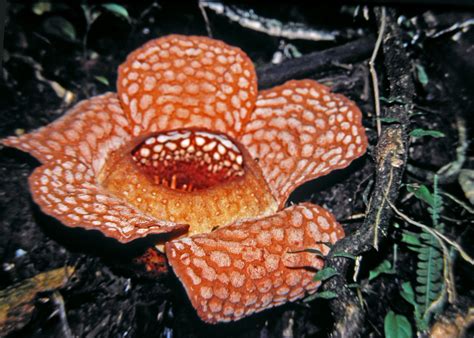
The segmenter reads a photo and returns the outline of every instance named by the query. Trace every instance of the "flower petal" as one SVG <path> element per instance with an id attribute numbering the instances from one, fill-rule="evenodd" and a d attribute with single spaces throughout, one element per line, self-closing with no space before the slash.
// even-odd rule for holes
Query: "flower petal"
<path id="1" fill-rule="evenodd" d="M 253 157 L 258 160 L 266 179 L 281 207 L 283 206 L 290 193 L 299 185 L 307 181 L 326 174 L 333 170 L 343 168 L 349 165 L 351 161 L 365 153 L 367 145 L 367 139 L 361 121 L 362 115 L 357 106 L 343 95 L 331 93 L 329 88 L 312 80 L 288 81 L 283 85 L 259 93 L 255 111 L 252 116 L 252 121 L 246 125 L 241 141 L 248 149 Z"/>
<path id="2" fill-rule="evenodd" d="M 111 196 L 102 188 L 96 184 L 94 174 L 90 168 L 74 158 L 64 157 L 45 164 L 35 170 L 28 180 L 34 201 L 40 206 L 43 212 L 52 216 L 59 220 L 64 224 L 71 227 L 80 227 L 99 230 L 107 236 L 114 238 L 121 242 L 126 242 L 152 234 L 169 233 L 175 231 L 186 230 L 188 226 L 155 219 L 143 213 L 121 200 Z"/>
<path id="3" fill-rule="evenodd" d="M 117 150 L 131 138 L 128 126 L 128 122 L 115 93 L 107 93 L 78 103 L 62 117 L 56 121 L 31 133 L 18 137 L 10 137 L 0 141 L 5 145 L 14 147 L 29 153 L 44 163 L 65 156 L 75 158 L 92 167 L 95 173 L 99 173 L 111 151 Z"/>
<path id="4" fill-rule="evenodd" d="M 271 216 L 255 220 L 249 220 L 235 223 L 212 232 L 166 243 L 166 253 L 170 264 L 184 286 L 193 306 L 204 321 L 212 323 L 237 320 L 243 317 L 286 302 L 301 298 L 308 292 L 314 292 L 321 283 L 313 281 L 314 270 L 323 268 L 323 261 L 307 251 L 301 251 L 312 247 L 327 255 L 329 248 L 320 242 L 329 242 L 333 243 L 344 236 L 344 232 L 331 213 L 320 207 L 309 203 L 293 206 Z"/>
<path id="5" fill-rule="evenodd" d="M 239 135 L 254 108 L 257 92 L 257 83 L 254 67 L 247 55 L 238 48 L 230 46 L 222 42 L 204 37 L 175 35 L 170 35 L 149 42 L 129 55 L 125 63 L 120 66 L 117 87 L 124 107 L 133 125 L 133 136 L 145 133 L 187 127 L 201 127 L 211 130 L 225 132 L 232 136 Z"/>

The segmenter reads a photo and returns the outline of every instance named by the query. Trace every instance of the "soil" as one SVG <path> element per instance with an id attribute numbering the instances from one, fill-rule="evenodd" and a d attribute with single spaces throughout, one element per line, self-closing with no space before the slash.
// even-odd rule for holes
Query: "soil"
<path id="1" fill-rule="evenodd" d="M 10 337 L 68 336 L 69 332 L 78 337 L 112 336 L 203 337 L 215 336 L 238 337 L 325 337 L 334 329 L 329 300 L 290 303 L 230 324 L 208 325 L 200 321 L 189 302 L 181 285 L 171 273 L 158 276 L 147 273 L 132 261 L 150 245 L 145 241 L 123 246 L 97 233 L 67 228 L 42 213 L 31 200 L 27 178 L 39 163 L 28 155 L 12 149 L 0 148 L 0 290 L 40 273 L 68 265 L 76 267 L 75 276 L 58 291 L 64 305 L 64 319 L 51 291 L 42 292 L 35 298 L 33 316 L 9 333 Z M 57 119 L 77 101 L 115 89 L 117 67 L 131 51 L 150 39 L 173 33 L 192 35 L 207 35 L 205 23 L 196 2 L 179 3 L 143 1 L 132 4 L 121 2 L 128 10 L 128 19 L 104 10 L 95 1 L 81 2 L 88 8 L 102 13 L 89 27 L 80 3 L 56 1 L 41 14 L 37 2 L 9 2 L 7 13 L 2 80 L 0 84 L 0 137 L 31 131 Z M 415 105 L 410 113 L 410 129 L 419 128 L 441 131 L 445 136 L 412 138 L 408 153 L 408 164 L 396 206 L 415 220 L 429 224 L 430 217 L 425 204 L 408 193 L 405 184 L 417 183 L 432 187 L 431 175 L 443 166 L 457 159 L 456 149 L 459 145 L 459 121 L 466 123 L 467 141 L 472 140 L 474 99 L 474 30 L 468 28 L 446 33 L 434 38 L 433 33 L 473 18 L 472 8 L 403 6 L 398 8 L 401 38 L 412 66 L 416 86 Z M 370 141 L 369 152 L 345 169 L 305 184 L 292 194 L 288 203 L 310 201 L 331 210 L 350 236 L 364 220 L 355 216 L 364 212 L 373 187 L 377 136 L 367 60 L 337 64 L 309 75 L 353 99 L 364 113 L 364 121 Z M 245 9 L 285 22 L 292 21 L 335 32 L 336 41 L 326 42 L 281 39 L 248 29 L 208 10 L 213 37 L 242 48 L 260 69 L 269 64 L 282 43 L 292 43 L 302 55 L 323 50 L 369 35 L 377 36 L 377 24 L 373 18 L 365 19 L 362 12 L 354 16 L 355 6 L 285 5 L 240 5 Z M 400 297 L 400 286 L 403 281 L 415 281 L 416 257 L 401 241 L 401 233 L 393 223 L 415 232 L 419 230 L 394 217 L 378 251 L 364 252 L 359 277 L 367 286 L 362 292 L 366 311 L 363 332 L 368 336 L 383 337 L 385 315 L 389 309 L 406 316 L 414 327 L 411 306 Z M 473 215 L 460 205 L 445 198 L 442 214 L 446 235 L 457 240 L 469 254 L 473 254 Z M 473 289 L 474 274 L 471 266 L 458 256 L 453 267 L 459 302 L 453 306 L 461 310 L 474 305 Z M 395 274 L 383 274 L 368 283 L 368 273 L 385 260 L 394 261 L 394 245 L 398 246 Z M 469 205 L 457 178 L 458 173 L 440 182 L 440 188 Z M 384 96 L 390 85 L 384 77 L 383 56 L 379 56 L 376 65 L 379 74 L 384 107 L 391 106 Z M 474 169 L 474 152 L 470 146 L 465 153 L 464 169 Z M 65 99 L 58 94 L 58 86 L 71 93 Z M 59 17 L 73 26 L 74 34 L 67 30 Z M 443 309 L 453 307 L 445 303 Z"/>

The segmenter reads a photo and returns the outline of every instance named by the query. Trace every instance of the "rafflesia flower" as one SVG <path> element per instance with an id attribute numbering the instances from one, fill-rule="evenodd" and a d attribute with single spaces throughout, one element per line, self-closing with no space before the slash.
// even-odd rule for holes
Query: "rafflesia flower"
<path id="1" fill-rule="evenodd" d="M 57 121 L 32 133 L 3 140 L 3 144 L 29 152 L 43 163 L 29 178 L 32 196 L 43 212 L 57 218 L 66 226 L 100 230 L 104 235 L 126 242 L 152 234 L 168 234 L 165 252 L 169 263 L 182 283 L 199 316 L 206 322 L 230 321 L 301 297 L 316 290 L 320 283 L 313 280 L 314 271 L 323 267 L 323 261 L 305 249 L 314 248 L 326 255 L 329 249 L 324 243 L 334 243 L 344 235 L 343 230 L 330 212 L 318 206 L 306 203 L 285 208 L 285 202 L 292 189 L 307 181 L 344 167 L 366 151 L 367 141 L 361 122 L 361 113 L 354 103 L 312 80 L 291 81 L 272 89 L 258 92 L 254 66 L 245 53 L 220 41 L 202 37 L 173 35 L 151 41 L 130 54 L 119 68 L 118 93 L 108 93 L 80 102 Z"/>

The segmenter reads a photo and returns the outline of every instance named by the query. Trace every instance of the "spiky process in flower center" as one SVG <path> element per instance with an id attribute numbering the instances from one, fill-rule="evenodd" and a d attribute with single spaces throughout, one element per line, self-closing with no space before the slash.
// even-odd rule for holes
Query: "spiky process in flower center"
<path id="1" fill-rule="evenodd" d="M 188 191 L 195 191 L 204 189 L 244 176 L 244 168 L 243 157 L 239 149 L 226 135 L 194 130 L 181 129 L 157 134 L 149 137 L 132 151 L 132 157 L 135 162 L 155 184 L 160 184 L 175 190 Z"/>
<path id="2" fill-rule="evenodd" d="M 223 226 L 244 218 L 252 218 L 262 215 L 269 215 L 277 210 L 277 205 L 257 163 L 240 143 L 226 134 L 195 128 L 181 128 L 147 135 L 118 150 L 111 155 L 99 177 L 99 181 L 102 186 L 117 197 L 125 200 L 140 210 L 159 219 L 164 219 L 183 224 L 189 224 L 189 234 L 208 232 L 217 227 Z"/>

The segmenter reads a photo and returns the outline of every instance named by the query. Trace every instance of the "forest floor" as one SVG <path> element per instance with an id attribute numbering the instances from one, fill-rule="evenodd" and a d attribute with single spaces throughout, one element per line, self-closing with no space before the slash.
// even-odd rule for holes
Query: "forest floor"
<path id="1" fill-rule="evenodd" d="M 353 251 L 359 265 L 357 280 L 353 281 L 354 262 L 348 265 L 346 282 L 362 305 L 354 334 L 377 337 L 383 336 L 388 312 L 392 311 L 408 320 L 412 331 L 426 332 L 428 327 L 445 323 L 453 329 L 467 328 L 474 319 L 474 269 L 452 244 L 447 243 L 448 257 L 437 241 L 413 222 L 426 224 L 458 243 L 470 256 L 474 256 L 473 205 L 474 155 L 472 144 L 474 97 L 474 11 L 462 8 L 406 6 L 395 9 L 398 36 L 414 91 L 409 105 L 390 94 L 394 83 L 390 76 L 390 49 L 381 48 L 375 59 L 380 88 L 379 98 L 384 118 L 379 119 L 382 130 L 404 122 L 407 161 L 400 170 L 401 180 L 393 192 L 396 208 L 406 216 L 394 215 L 387 205 L 377 250 L 368 248 Z M 341 319 L 336 317 L 337 299 L 323 299 L 287 304 L 230 324 L 208 325 L 199 321 L 181 285 L 171 273 L 158 278 L 144 272 L 132 261 L 144 247 L 124 246 L 97 236 L 62 227 L 40 212 L 31 199 L 27 178 L 39 163 L 28 155 L 12 149 L 0 148 L 0 301 L 12 301 L 2 289 L 18 292 L 20 284 L 26 300 L 14 310 L 0 333 L 10 337 L 75 336 L 81 337 L 110 336 L 206 337 L 213 336 L 242 337 L 326 337 Z M 150 39 L 173 33 L 192 35 L 209 35 L 204 18 L 198 4 L 143 1 L 136 5 L 123 4 L 128 12 L 84 2 L 83 6 L 62 2 L 13 2 L 8 6 L 2 79 L 0 83 L 0 137 L 24 133 L 53 122 L 77 101 L 115 89 L 117 68 L 131 51 Z M 266 34 L 242 26 L 204 6 L 213 37 L 243 49 L 255 63 L 262 88 L 280 84 L 273 74 L 316 79 L 355 101 L 361 109 L 370 143 L 368 153 L 349 167 L 304 185 L 292 194 L 288 203 L 309 201 L 331 210 L 350 236 L 363 226 L 368 203 L 378 188 L 376 174 L 380 148 L 369 62 L 383 20 L 371 7 L 295 5 L 276 6 L 253 5 L 237 8 L 284 22 L 298 22 L 311 29 L 328 34 L 324 40 L 290 39 Z M 322 66 L 305 65 L 304 75 L 288 68 L 288 64 L 308 55 L 366 38 L 373 39 L 368 50 L 362 44 L 340 62 L 327 62 Z M 28 279 L 67 265 L 75 270 L 71 279 L 48 288 Z M 415 292 L 414 302 L 423 315 L 416 317 L 413 305 L 400 295 L 406 282 L 410 282 Z M 404 107 L 405 122 L 390 113 L 398 104 Z M 441 216 L 433 218 L 433 210 Z"/>

